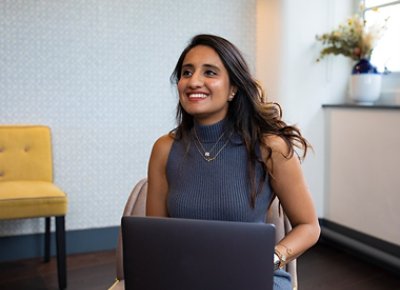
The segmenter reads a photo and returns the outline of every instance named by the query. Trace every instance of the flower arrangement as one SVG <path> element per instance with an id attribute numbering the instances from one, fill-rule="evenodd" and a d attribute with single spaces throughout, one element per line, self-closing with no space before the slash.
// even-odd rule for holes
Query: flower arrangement
<path id="1" fill-rule="evenodd" d="M 331 32 L 316 36 L 317 40 L 322 42 L 323 48 L 317 61 L 319 61 L 329 54 L 340 55 L 351 58 L 352 60 L 357 61 L 364 59 L 370 60 L 372 52 L 378 41 L 382 36 L 386 28 L 386 23 L 387 19 L 380 23 L 374 23 L 373 25 L 369 25 L 362 17 L 356 14 L 346 20 L 348 21 L 344 24 L 341 24 Z"/>

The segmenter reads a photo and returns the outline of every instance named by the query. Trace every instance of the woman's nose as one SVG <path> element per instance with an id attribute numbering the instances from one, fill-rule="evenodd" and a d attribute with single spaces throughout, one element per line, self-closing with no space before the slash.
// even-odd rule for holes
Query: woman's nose
<path id="1" fill-rule="evenodd" d="M 190 87 L 200 87 L 202 86 L 204 81 L 202 75 L 198 73 L 194 73 L 190 78 L 188 83 Z"/>

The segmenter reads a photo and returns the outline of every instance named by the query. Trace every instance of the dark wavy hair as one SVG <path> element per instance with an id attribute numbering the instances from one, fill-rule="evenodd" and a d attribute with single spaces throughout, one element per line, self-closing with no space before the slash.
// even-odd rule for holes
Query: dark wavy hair
<path id="1" fill-rule="evenodd" d="M 177 85 L 181 76 L 181 72 L 184 59 L 187 53 L 196 46 L 201 45 L 207 46 L 211 48 L 218 54 L 228 73 L 231 85 L 235 86 L 237 89 L 235 96 L 229 104 L 228 112 L 227 116 L 228 122 L 243 139 L 249 157 L 248 160 L 247 168 L 251 186 L 251 205 L 254 206 L 255 200 L 257 195 L 262 188 L 264 182 L 267 174 L 273 179 L 273 163 L 270 171 L 266 165 L 268 162 L 272 162 L 272 149 L 265 141 L 265 136 L 270 135 L 275 135 L 280 137 L 286 142 L 288 149 L 288 153 L 284 156 L 289 159 L 296 153 L 295 147 L 301 149 L 302 153 L 298 158 L 304 158 L 310 145 L 307 141 L 301 134 L 299 129 L 294 126 L 287 125 L 282 119 L 282 111 L 280 106 L 276 103 L 267 102 L 262 89 L 258 82 L 253 78 L 246 62 L 239 50 L 230 42 L 222 37 L 206 34 L 201 34 L 193 37 L 180 56 L 170 79 L 173 84 Z M 192 116 L 186 112 L 180 103 L 178 103 L 176 116 L 176 120 L 178 125 L 173 131 L 173 138 L 180 139 L 189 142 L 189 135 L 194 123 Z M 264 178 L 257 184 L 255 173 L 255 166 L 257 162 L 260 162 L 264 170 Z M 267 160 L 261 160 L 261 156 L 257 156 L 256 149 L 258 144 L 262 144 L 267 150 Z"/>

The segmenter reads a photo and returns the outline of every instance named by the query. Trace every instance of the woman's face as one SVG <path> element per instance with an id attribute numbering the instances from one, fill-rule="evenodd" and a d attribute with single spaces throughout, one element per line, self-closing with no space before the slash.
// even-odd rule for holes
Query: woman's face
<path id="1" fill-rule="evenodd" d="M 225 118 L 227 114 L 229 105 L 228 100 L 236 92 L 236 88 L 230 84 L 228 73 L 219 56 L 212 48 L 202 45 L 198 45 L 191 49 L 186 55 L 183 62 L 181 72 L 178 83 L 178 89 L 180 102 L 185 111 L 196 119 L 200 124 L 205 125 L 213 124 Z"/>

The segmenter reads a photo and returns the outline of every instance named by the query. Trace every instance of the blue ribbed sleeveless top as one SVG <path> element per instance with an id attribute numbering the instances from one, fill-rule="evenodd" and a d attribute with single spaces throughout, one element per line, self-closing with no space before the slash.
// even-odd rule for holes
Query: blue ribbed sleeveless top
<path id="1" fill-rule="evenodd" d="M 170 217 L 197 219 L 254 222 L 264 222 L 271 195 L 271 189 L 267 179 L 264 183 L 262 190 L 257 196 L 254 209 L 250 204 L 250 184 L 247 169 L 247 154 L 245 146 L 240 136 L 226 129 L 227 120 L 223 120 L 215 124 L 206 126 L 195 124 L 195 128 L 198 138 L 206 150 L 211 150 L 212 157 L 226 144 L 215 160 L 207 161 L 202 157 L 201 148 L 195 137 L 193 128 L 190 137 L 190 142 L 185 143 L 181 140 L 174 141 L 169 154 L 166 168 L 166 172 L 169 188 L 167 206 Z M 257 161 L 256 168 L 257 185 L 263 175 L 262 166 Z M 224 132 L 226 133 L 220 138 Z"/>

